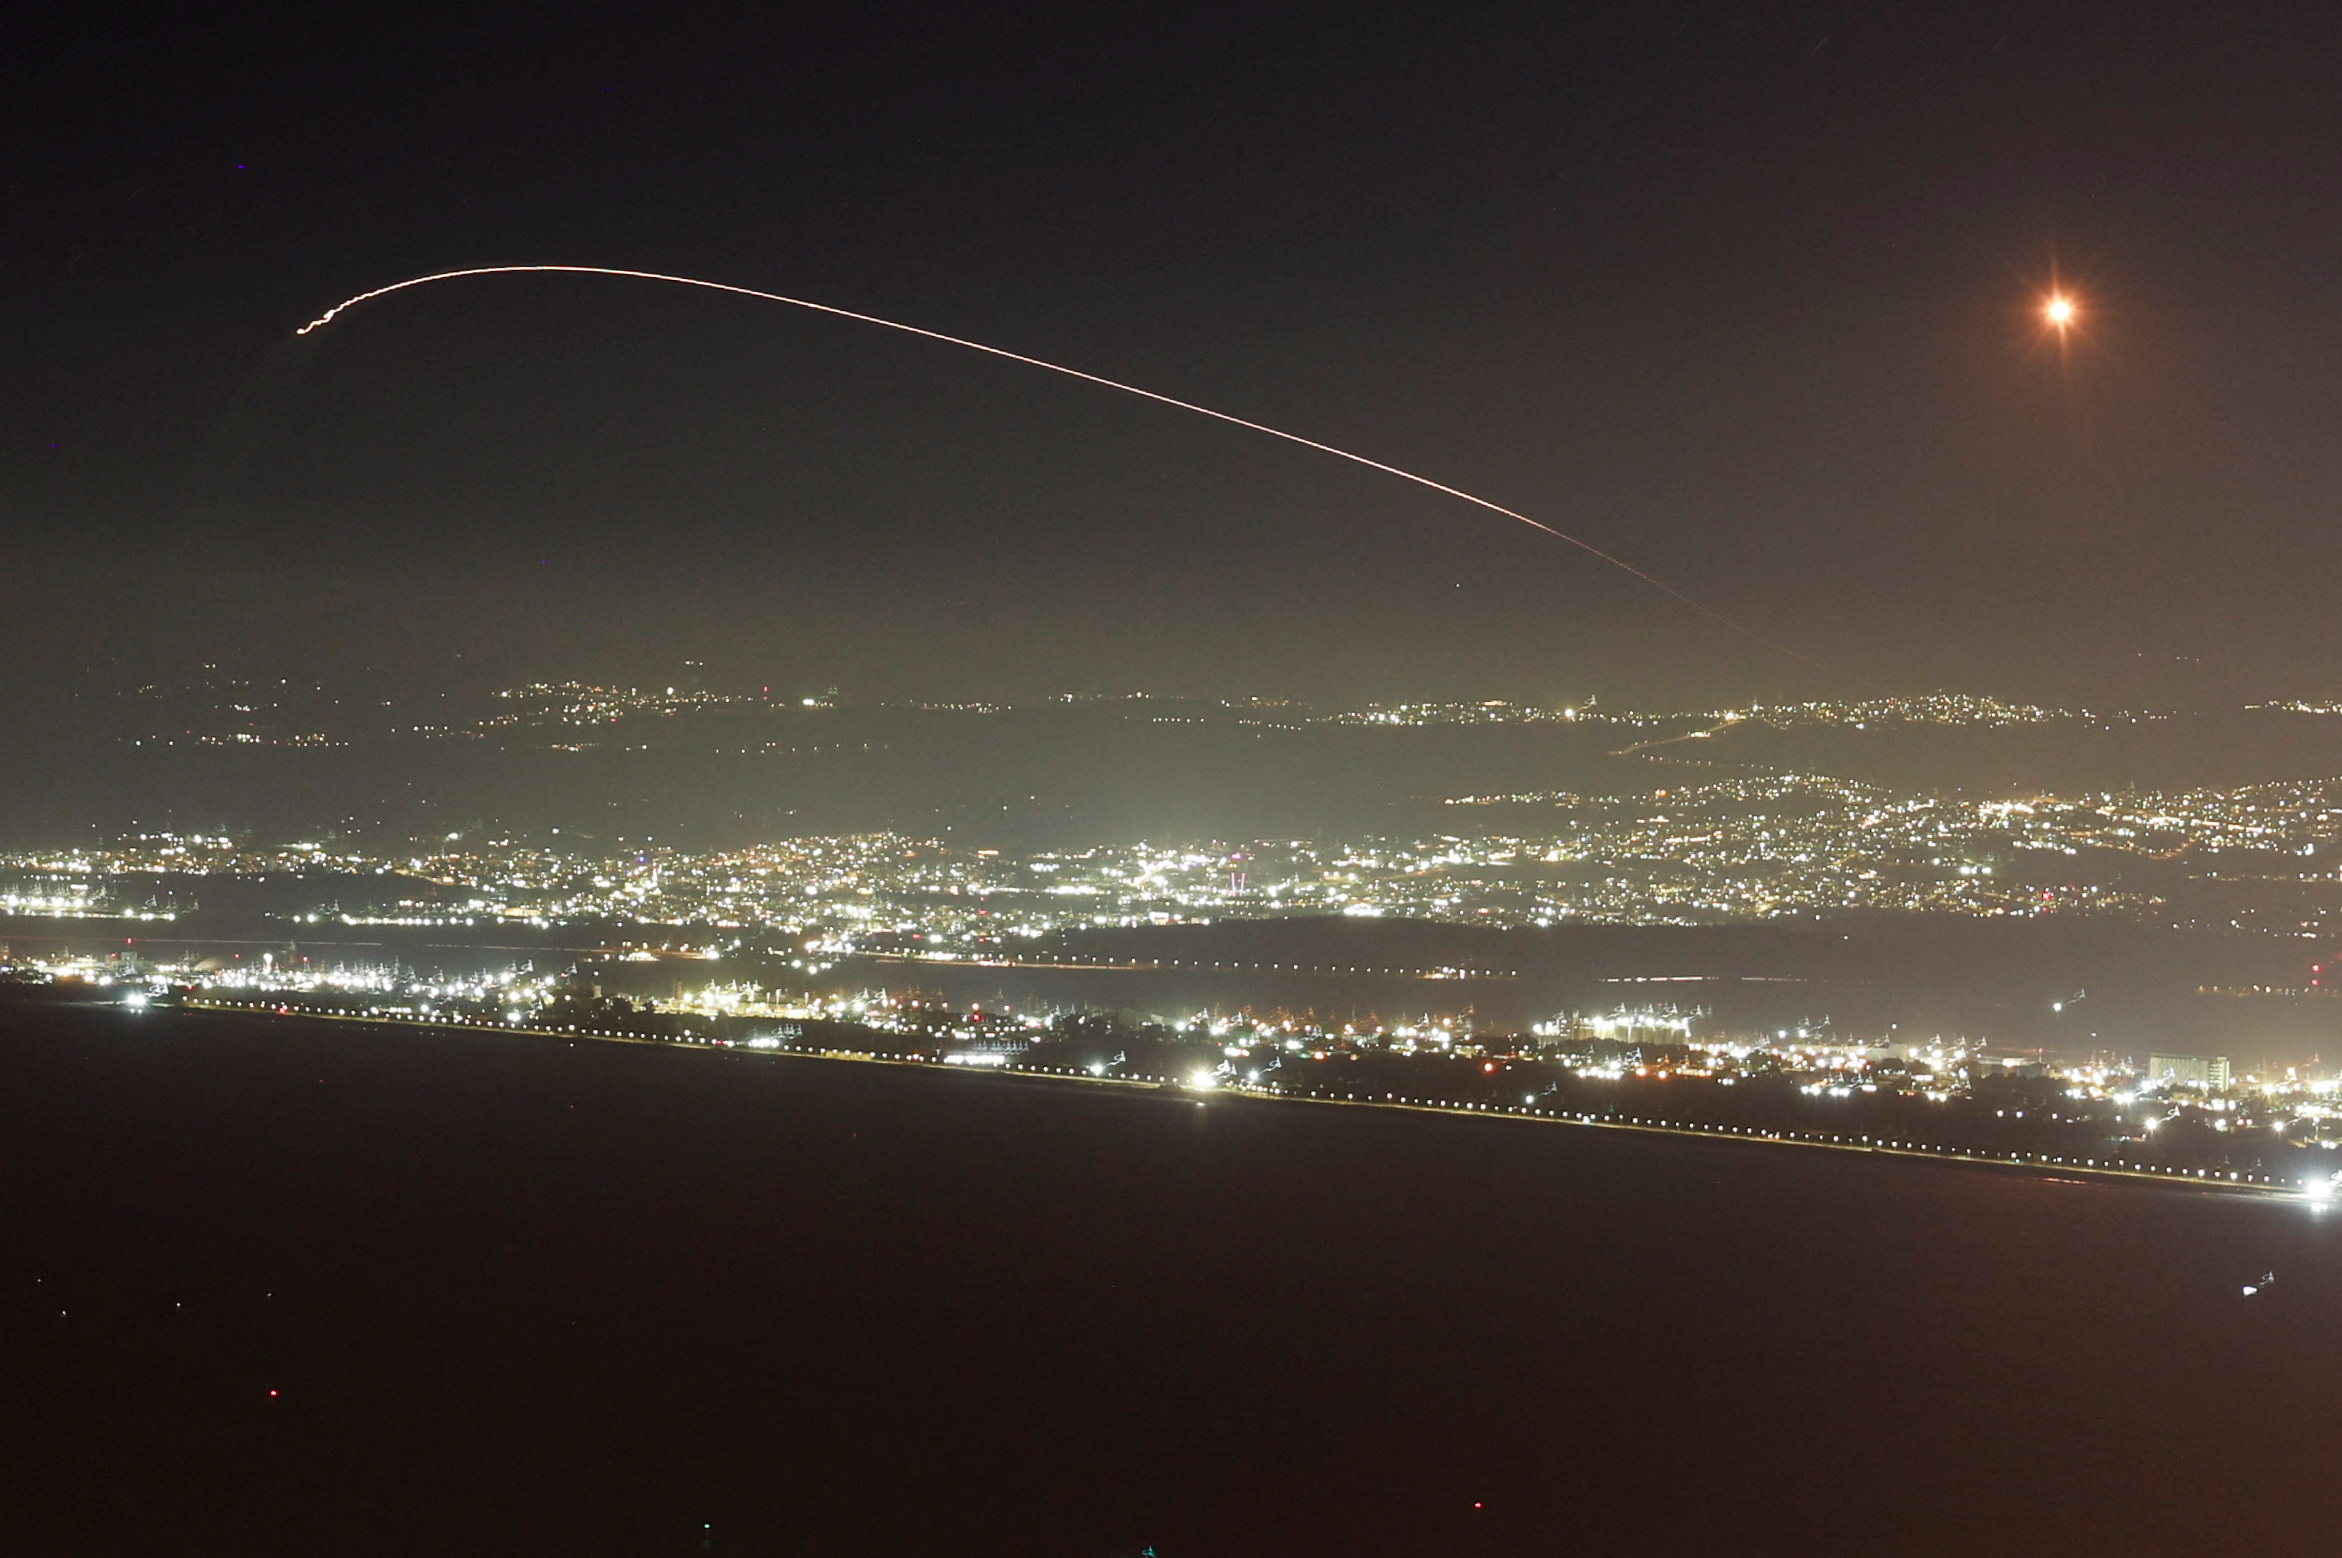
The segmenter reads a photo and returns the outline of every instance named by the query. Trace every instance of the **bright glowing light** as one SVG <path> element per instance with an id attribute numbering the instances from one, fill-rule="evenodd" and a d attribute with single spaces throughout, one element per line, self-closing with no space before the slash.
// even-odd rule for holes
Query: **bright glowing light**
<path id="1" fill-rule="evenodd" d="M 2044 317 L 2048 324 L 2062 331 L 2074 322 L 2077 312 L 2075 303 L 2069 298 L 2061 294 L 2053 294 L 2044 305 Z"/>
<path id="2" fill-rule="evenodd" d="M 1638 579 L 1694 611 L 1772 650 L 1823 670 L 1827 667 L 1738 623 L 1618 557 L 1543 522 L 1488 500 L 1389 464 L 1266 425 L 1115 380 L 1001 348 L 864 313 L 761 290 L 669 274 L 608 267 L 552 264 L 528 264 L 468 268 L 411 278 L 350 297 L 297 330 L 296 335 L 310 335 L 350 308 L 398 291 L 442 281 L 489 275 L 542 273 L 594 275 L 677 284 L 773 302 L 880 327 L 1034 367 L 1173 407 L 1321 452 L 1388 474 L 1538 529 Z"/>

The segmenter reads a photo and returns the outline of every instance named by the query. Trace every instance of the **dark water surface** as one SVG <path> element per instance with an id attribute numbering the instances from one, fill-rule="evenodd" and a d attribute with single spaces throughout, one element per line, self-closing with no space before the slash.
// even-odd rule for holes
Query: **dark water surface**
<path id="1" fill-rule="evenodd" d="M 2023 1178 L 1984 1170 L 1503 1122 L 1135 1094 L 829 1063 L 192 1015 L 0 1009 L 0 1552 L 1015 1554 L 1038 1558 L 1324 1554 L 2053 1554 L 2325 1551 L 2342 1544 L 2342 1222 L 2291 1204 Z"/>

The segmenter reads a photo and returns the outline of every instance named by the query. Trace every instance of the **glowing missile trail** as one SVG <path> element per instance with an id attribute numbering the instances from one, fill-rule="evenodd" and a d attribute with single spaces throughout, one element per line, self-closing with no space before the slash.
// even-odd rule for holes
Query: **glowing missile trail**
<path id="1" fill-rule="evenodd" d="M 1138 397 L 1292 443 L 1394 476 L 1529 526 L 1554 537 L 1639 580 L 1694 611 L 1774 651 L 1823 670 L 1822 662 L 1759 634 L 1618 557 L 1543 522 L 1473 494 L 1383 462 L 1289 432 L 1109 378 L 982 343 L 864 313 L 766 291 L 683 276 L 620 268 L 551 264 L 528 264 L 469 268 L 415 277 L 365 292 L 338 303 L 295 333 L 308 336 L 353 307 L 390 294 L 437 282 L 484 275 L 550 273 L 607 276 L 677 284 L 768 301 L 880 327 L 1026 365 Z"/>

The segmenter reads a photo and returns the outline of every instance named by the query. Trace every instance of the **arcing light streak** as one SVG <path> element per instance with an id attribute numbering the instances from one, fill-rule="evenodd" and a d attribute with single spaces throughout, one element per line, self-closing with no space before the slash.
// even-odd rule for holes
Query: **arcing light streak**
<path id="1" fill-rule="evenodd" d="M 435 282 L 484 275 L 531 273 L 585 274 L 665 282 L 771 301 L 876 326 L 986 354 L 1150 400 L 1337 457 L 1427 488 L 1542 531 L 1641 581 L 1692 610 L 1784 655 L 1821 669 L 1821 663 L 1749 629 L 1620 558 L 1541 521 L 1465 491 L 1367 457 L 1267 425 L 1108 378 L 986 344 L 863 313 L 757 289 L 663 273 L 605 267 L 550 264 L 526 264 L 469 268 L 420 276 L 365 292 L 341 302 L 295 332 L 307 336 L 353 307 L 386 295 Z"/>

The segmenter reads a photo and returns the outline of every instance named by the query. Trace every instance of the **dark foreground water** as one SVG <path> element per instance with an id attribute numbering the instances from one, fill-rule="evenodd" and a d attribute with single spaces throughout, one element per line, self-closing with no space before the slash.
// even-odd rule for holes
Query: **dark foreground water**
<path id="1" fill-rule="evenodd" d="M 1142 1095 L 836 1064 L 207 1017 L 0 1008 L 0 1551 L 15 1553 L 1021 1554 L 1021 1558 L 1334 1554 L 2051 1554 L 2327 1551 L 2342 1543 L 2342 1225 L 2294 1205 L 2019 1178 L 1985 1170 L 1498 1122 Z"/>

